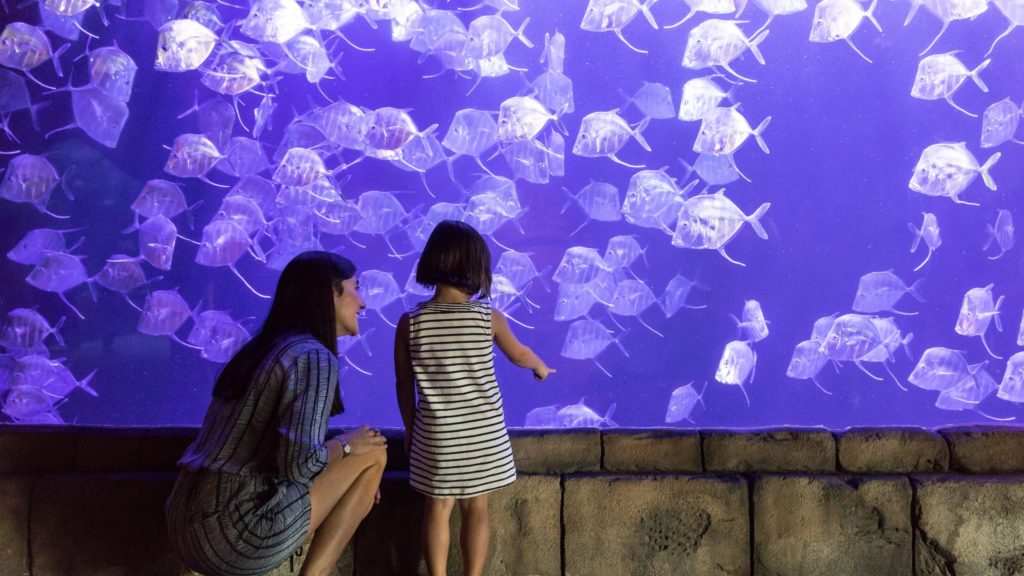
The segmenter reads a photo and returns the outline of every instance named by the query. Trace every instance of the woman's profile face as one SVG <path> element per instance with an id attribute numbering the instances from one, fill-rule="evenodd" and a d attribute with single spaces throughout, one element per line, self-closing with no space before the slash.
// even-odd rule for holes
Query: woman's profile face
<path id="1" fill-rule="evenodd" d="M 341 294 L 335 292 L 335 313 L 338 337 L 359 334 L 358 315 L 361 310 L 365 308 L 365 304 L 359 292 L 359 286 L 356 278 L 352 277 L 342 282 L 343 290 Z"/>

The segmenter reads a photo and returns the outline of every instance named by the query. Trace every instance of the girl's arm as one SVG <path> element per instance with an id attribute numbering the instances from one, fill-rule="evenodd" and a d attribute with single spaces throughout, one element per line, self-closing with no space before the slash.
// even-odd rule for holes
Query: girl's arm
<path id="1" fill-rule="evenodd" d="M 407 447 L 412 434 L 415 411 L 416 400 L 414 380 L 414 376 L 409 355 L 409 329 L 408 314 L 403 314 L 398 324 L 395 337 L 394 356 L 396 383 L 396 396 L 406 433 L 406 443 Z"/>
<path id="2" fill-rule="evenodd" d="M 491 309 L 492 329 L 495 341 L 499 348 L 514 365 L 532 370 L 536 379 L 542 381 L 555 370 L 551 369 L 528 347 L 519 342 L 509 327 L 506 319 L 497 309 Z"/>

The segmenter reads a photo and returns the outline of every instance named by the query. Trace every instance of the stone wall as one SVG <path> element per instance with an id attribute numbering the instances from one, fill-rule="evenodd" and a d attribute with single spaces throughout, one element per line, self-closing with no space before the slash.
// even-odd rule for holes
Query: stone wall
<path id="1" fill-rule="evenodd" d="M 650 430 L 512 431 L 520 481 L 492 497 L 492 541 L 487 575 L 819 575 L 1024 575 L 1024 432 L 1001 427 L 929 431 L 914 429 L 877 429 L 840 432 L 789 429 L 754 432 Z M 165 540 L 162 505 L 174 480 L 174 463 L 195 435 L 196 429 L 31 428 L 0 425 L 0 576 L 185 575 Z M 389 430 L 389 468 L 382 487 L 383 500 L 364 523 L 336 570 L 338 576 L 426 574 L 418 556 L 420 499 L 409 487 L 399 433 Z M 459 521 L 455 508 L 450 573 L 461 573 L 456 545 Z M 291 561 L 275 572 L 276 576 L 298 573 Z"/>

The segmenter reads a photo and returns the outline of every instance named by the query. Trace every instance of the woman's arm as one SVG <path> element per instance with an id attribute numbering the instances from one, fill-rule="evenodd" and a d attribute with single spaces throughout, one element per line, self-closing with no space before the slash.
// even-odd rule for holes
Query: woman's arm
<path id="1" fill-rule="evenodd" d="M 509 327 L 506 319 L 497 309 L 491 309 L 492 329 L 495 341 L 499 348 L 514 365 L 532 370 L 537 380 L 543 380 L 555 370 L 551 369 L 528 347 L 519 342 Z"/>
<path id="2" fill-rule="evenodd" d="M 403 314 L 397 326 L 394 348 L 394 357 L 396 384 L 396 396 L 406 433 L 407 443 L 412 432 L 415 412 L 416 400 L 414 378 L 409 352 L 409 327 L 408 314 Z"/>
<path id="3" fill-rule="evenodd" d="M 316 348 L 296 357 L 287 370 L 281 404 L 278 408 L 278 445 L 276 457 L 278 469 L 286 479 L 310 486 L 314 477 L 327 465 L 330 449 L 325 442 L 331 404 L 338 382 L 338 360 L 326 349 Z"/>

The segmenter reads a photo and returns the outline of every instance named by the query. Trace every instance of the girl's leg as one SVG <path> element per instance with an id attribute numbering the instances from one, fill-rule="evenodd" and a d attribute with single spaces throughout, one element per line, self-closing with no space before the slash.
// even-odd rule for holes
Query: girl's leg
<path id="1" fill-rule="evenodd" d="M 461 527 L 460 542 L 465 576 L 482 576 L 487 558 L 489 543 L 489 528 L 488 495 L 484 494 L 477 496 L 459 500 L 461 515 Z"/>
<path id="2" fill-rule="evenodd" d="M 437 498 L 426 496 L 422 524 L 423 548 L 426 562 L 430 576 L 446 576 L 448 552 L 450 540 L 449 523 L 451 513 L 454 507 L 454 499 L 448 498 Z"/>
<path id="3" fill-rule="evenodd" d="M 306 554 L 301 570 L 302 576 L 317 576 L 330 574 L 358 526 L 370 511 L 385 468 L 386 453 L 383 449 L 362 454 L 349 456 L 329 463 L 326 469 L 314 479 L 310 492 L 312 511 L 312 519 L 307 539 L 311 544 Z"/>

